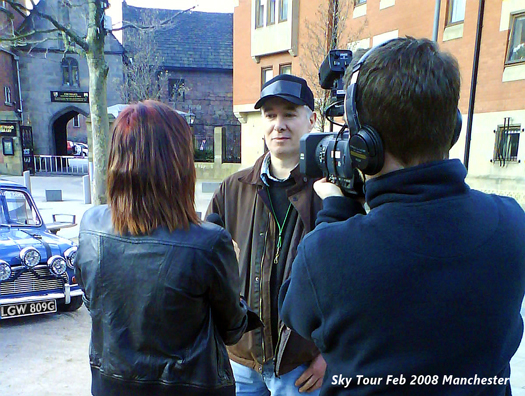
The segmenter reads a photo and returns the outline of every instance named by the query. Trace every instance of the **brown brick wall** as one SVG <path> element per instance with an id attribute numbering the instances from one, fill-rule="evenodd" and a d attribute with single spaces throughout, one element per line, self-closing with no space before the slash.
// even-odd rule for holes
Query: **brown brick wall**
<path id="1" fill-rule="evenodd" d="M 219 71 L 203 70 L 201 71 L 176 71 L 170 72 L 170 79 L 183 78 L 187 89 L 184 100 L 175 102 L 174 107 L 178 110 L 187 112 L 190 111 L 195 114 L 194 133 L 199 142 L 206 138 L 206 148 L 213 148 L 214 127 L 224 127 L 227 132 L 240 130 L 240 124 L 233 114 L 232 102 L 233 98 L 232 85 L 232 75 L 231 71 Z"/>
<path id="2" fill-rule="evenodd" d="M 15 63 L 12 56 L 4 51 L 0 51 L 0 111 L 12 111 L 16 110 L 17 106 L 11 106 L 5 105 L 4 87 L 8 86 L 11 90 L 11 100 L 18 102 L 18 90 L 15 78 Z"/>
<path id="3" fill-rule="evenodd" d="M 524 109 L 525 105 L 525 80 L 502 82 L 509 30 L 499 31 L 502 6 L 500 1 L 486 1 L 485 5 L 484 22 L 480 55 L 475 112 L 480 113 Z M 272 65 L 276 76 L 279 63 L 292 63 L 293 74 L 300 74 L 299 58 L 302 54 L 302 43 L 306 38 L 304 26 L 305 18 L 314 18 L 320 0 L 300 0 L 299 57 L 293 57 L 287 53 L 276 54 L 262 57 L 259 65 L 253 61 L 250 54 L 251 26 L 251 0 L 239 0 L 239 4 L 234 11 L 234 105 L 255 103 L 260 91 L 261 67 Z M 433 26 L 435 1 L 424 0 L 397 0 L 394 6 L 381 10 L 379 8 L 380 0 L 367 0 L 367 15 L 354 20 L 350 14 L 347 24 L 347 35 L 349 41 L 366 38 L 398 29 L 400 38 L 406 35 L 431 38 Z M 479 2 L 475 0 L 467 0 L 465 16 L 463 37 L 443 42 L 443 38 L 447 9 L 447 0 L 442 0 L 441 4 L 438 40 L 441 49 L 450 51 L 458 60 L 462 77 L 462 84 L 460 106 L 461 113 L 467 113 L 468 107 Z M 358 38 L 354 33 L 358 31 L 362 31 Z"/>

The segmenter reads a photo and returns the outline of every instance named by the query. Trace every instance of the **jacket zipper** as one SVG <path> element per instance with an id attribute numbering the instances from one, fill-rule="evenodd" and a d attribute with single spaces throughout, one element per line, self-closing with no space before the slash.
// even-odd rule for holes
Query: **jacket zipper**
<path id="1" fill-rule="evenodd" d="M 274 372 L 277 378 L 278 376 L 279 378 L 279 372 L 280 366 L 284 353 L 284 349 L 288 341 L 291 332 L 289 330 L 284 338 L 283 337 L 284 332 L 285 334 L 286 327 L 283 323 L 279 332 L 278 342 L 277 342 L 275 354 L 276 357 L 274 361 Z M 283 338 L 283 342 L 282 341 L 283 346 L 281 348 L 281 340 Z"/>
<path id="2" fill-rule="evenodd" d="M 267 239 L 269 226 L 270 224 L 270 215 L 269 213 L 269 218 L 268 225 L 267 229 L 265 233 L 263 254 L 260 266 L 261 272 L 260 278 L 259 293 L 259 317 L 262 318 L 262 298 L 263 276 L 263 272 L 264 274 L 263 266 L 265 255 Z M 262 337 L 262 352 L 263 356 L 262 360 L 264 365 L 266 355 L 265 354 L 265 344 L 264 340 L 265 338 L 264 329 L 265 328 L 261 329 Z"/>
<path id="3" fill-rule="evenodd" d="M 278 339 L 276 345 L 276 347 L 274 353 L 274 374 L 275 374 L 277 378 L 279 376 L 277 375 L 280 362 L 279 355 L 278 357 L 280 343 L 282 335 L 283 332 L 285 327 L 284 323 L 281 323 L 278 334 Z"/>

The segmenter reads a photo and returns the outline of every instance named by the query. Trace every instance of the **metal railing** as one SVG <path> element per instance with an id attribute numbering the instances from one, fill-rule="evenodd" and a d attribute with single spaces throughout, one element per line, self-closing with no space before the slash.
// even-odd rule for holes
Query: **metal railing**
<path id="1" fill-rule="evenodd" d="M 84 175 L 88 174 L 88 160 L 86 157 L 70 156 L 40 155 L 34 155 L 34 168 L 36 173 L 59 174 L 63 174 Z"/>

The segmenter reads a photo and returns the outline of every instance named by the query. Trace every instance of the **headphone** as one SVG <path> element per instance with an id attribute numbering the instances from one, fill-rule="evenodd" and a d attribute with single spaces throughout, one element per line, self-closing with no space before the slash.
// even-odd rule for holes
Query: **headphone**
<path id="1" fill-rule="evenodd" d="M 346 91 L 345 104 L 345 118 L 350 134 L 347 150 L 353 166 L 368 175 L 373 175 L 378 173 L 384 166 L 384 147 L 380 135 L 372 126 L 363 124 L 359 121 L 357 109 L 357 78 L 364 62 L 376 49 L 384 46 L 393 40 L 389 40 L 367 51 L 354 66 L 352 70 L 351 81 Z M 456 124 L 454 129 L 454 133 L 450 147 L 456 143 L 460 136 L 462 125 L 462 117 L 459 109 L 457 109 Z"/>

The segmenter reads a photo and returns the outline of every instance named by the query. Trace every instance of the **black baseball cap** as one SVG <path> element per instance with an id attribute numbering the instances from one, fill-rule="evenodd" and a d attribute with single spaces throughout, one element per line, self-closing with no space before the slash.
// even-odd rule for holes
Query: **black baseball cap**
<path id="1" fill-rule="evenodd" d="M 278 97 L 295 104 L 308 106 L 313 112 L 314 108 L 314 96 L 306 81 L 302 78 L 293 75 L 285 74 L 281 74 L 264 83 L 260 98 L 255 105 L 255 109 L 261 108 L 266 100 L 274 97 Z"/>

